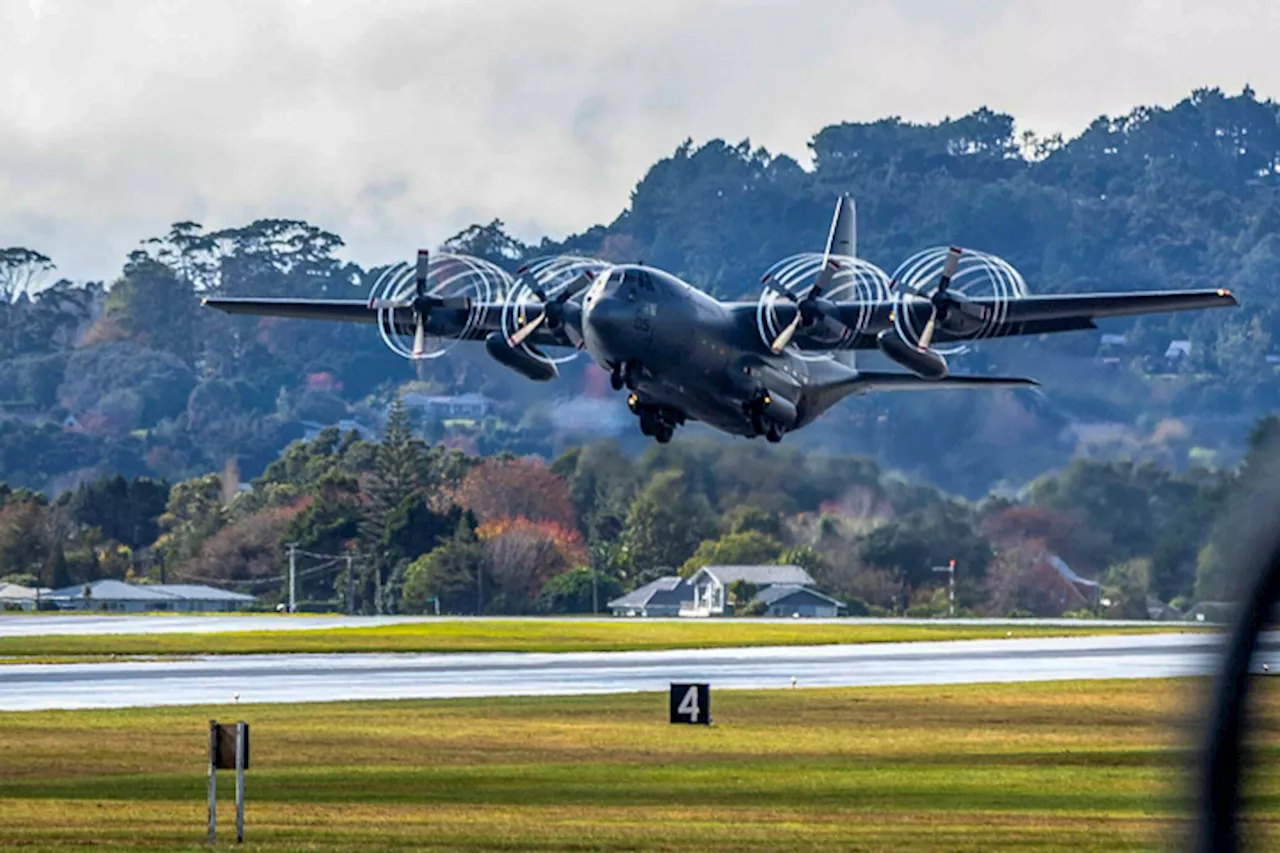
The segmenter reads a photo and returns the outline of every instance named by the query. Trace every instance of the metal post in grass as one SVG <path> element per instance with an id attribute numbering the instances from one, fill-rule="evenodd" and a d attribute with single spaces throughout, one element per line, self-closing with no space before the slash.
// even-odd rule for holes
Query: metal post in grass
<path id="1" fill-rule="evenodd" d="M 215 843 L 216 829 L 216 778 L 219 732 L 218 723 L 214 720 L 210 720 L 209 729 L 208 784 L 208 810 L 207 814 L 208 822 L 208 840 L 211 845 Z"/>
<path id="2" fill-rule="evenodd" d="M 239 720 L 236 724 L 235 760 L 236 824 L 236 844 L 243 843 L 244 835 L 244 808 L 245 800 L 244 775 L 247 763 L 248 733 L 247 723 Z"/>
<path id="3" fill-rule="evenodd" d="M 952 558 L 947 566 L 932 567 L 932 572 L 944 572 L 948 574 L 949 618 L 955 618 L 955 560 Z"/>
<path id="4" fill-rule="evenodd" d="M 245 796 L 244 773 L 249 765 L 249 725 L 243 721 L 238 721 L 234 727 L 221 725 L 215 720 L 210 720 L 208 795 L 208 839 L 211 846 L 216 840 L 216 776 L 217 770 L 235 770 L 236 822 L 236 843 L 242 843 L 244 834 L 244 810 Z"/>

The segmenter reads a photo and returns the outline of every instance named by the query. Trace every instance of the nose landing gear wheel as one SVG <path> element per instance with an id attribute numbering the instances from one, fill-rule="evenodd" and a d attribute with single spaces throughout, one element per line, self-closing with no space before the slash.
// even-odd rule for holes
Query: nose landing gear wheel
<path id="1" fill-rule="evenodd" d="M 628 361 L 615 366 L 610 377 L 611 387 L 615 390 L 620 390 L 624 387 L 634 391 L 639 367 L 635 362 Z"/>
<path id="2" fill-rule="evenodd" d="M 766 434 L 767 440 L 772 443 L 777 443 L 781 441 L 784 431 L 782 427 L 775 422 L 769 424 Z"/>

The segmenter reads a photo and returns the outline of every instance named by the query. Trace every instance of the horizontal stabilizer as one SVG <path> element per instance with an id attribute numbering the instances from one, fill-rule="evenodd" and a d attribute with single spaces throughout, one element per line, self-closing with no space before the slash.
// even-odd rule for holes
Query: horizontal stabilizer
<path id="1" fill-rule="evenodd" d="M 986 376 L 950 376 L 940 379 L 928 379 L 909 373 L 885 371 L 860 371 L 857 377 L 849 381 L 855 393 L 866 391 L 882 391 L 976 389 L 1024 388 L 1039 386 L 1036 381 L 1027 378 Z"/>

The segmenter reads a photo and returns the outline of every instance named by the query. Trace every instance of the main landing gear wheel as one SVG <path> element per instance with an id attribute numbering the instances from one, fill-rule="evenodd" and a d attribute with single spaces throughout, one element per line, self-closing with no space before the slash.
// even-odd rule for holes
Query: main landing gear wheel
<path id="1" fill-rule="evenodd" d="M 777 443 L 781 441 L 784 431 L 782 427 L 775 422 L 769 424 L 766 433 L 767 440 L 772 443 Z"/>
<path id="2" fill-rule="evenodd" d="M 655 438 L 658 443 L 665 444 L 669 442 L 673 436 L 675 428 L 683 423 L 685 419 L 684 415 L 679 411 L 660 406 L 641 403 L 634 393 L 628 400 L 629 409 L 638 416 L 642 434 Z"/>

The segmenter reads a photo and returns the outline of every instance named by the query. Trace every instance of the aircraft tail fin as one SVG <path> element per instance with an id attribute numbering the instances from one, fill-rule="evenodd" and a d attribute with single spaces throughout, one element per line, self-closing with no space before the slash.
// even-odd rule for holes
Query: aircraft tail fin
<path id="1" fill-rule="evenodd" d="M 856 257 L 856 207 L 853 199 L 847 194 L 842 194 L 837 201 L 825 251 L 827 255 L 838 255 Z"/>

